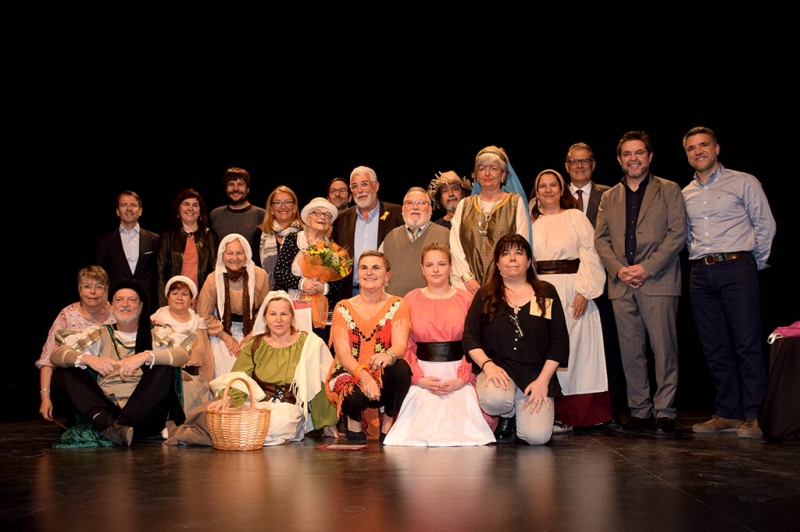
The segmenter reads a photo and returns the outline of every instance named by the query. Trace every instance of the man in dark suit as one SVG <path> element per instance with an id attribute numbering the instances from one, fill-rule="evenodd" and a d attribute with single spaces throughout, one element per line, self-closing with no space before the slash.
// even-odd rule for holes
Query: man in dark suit
<path id="1" fill-rule="evenodd" d="M 603 337 L 607 375 L 612 407 L 612 421 L 602 425 L 614 428 L 620 426 L 620 412 L 627 409 L 626 387 L 620 352 L 618 335 L 612 307 L 606 291 L 594 300 L 600 314 Z M 594 183 L 592 178 L 596 164 L 591 147 L 585 143 L 576 143 L 569 147 L 565 164 L 566 170 L 570 177 L 569 190 L 594 227 L 595 226 L 601 198 L 604 192 L 609 190 L 610 186 Z"/>
<path id="2" fill-rule="evenodd" d="M 674 434 L 676 411 L 674 403 L 678 380 L 678 347 L 676 321 L 681 284 L 680 252 L 686 243 L 687 227 L 685 206 L 679 184 L 651 175 L 652 144 L 648 133 L 631 130 L 622 136 L 617 147 L 617 158 L 625 177 L 602 196 L 596 224 L 596 249 L 608 273 L 608 294 L 613 306 L 617 326 L 631 418 L 620 430 L 638 432 L 655 428 L 657 434 Z M 654 357 L 656 392 L 651 396 L 648 375 L 646 344 L 648 336 Z"/>
<path id="3" fill-rule="evenodd" d="M 377 250 L 388 233 L 393 229 L 404 224 L 401 205 L 379 201 L 377 195 L 380 185 L 374 170 L 365 166 L 359 166 L 352 171 L 350 177 L 350 187 L 355 205 L 340 212 L 333 226 L 331 239 L 347 250 L 354 263 L 354 272 L 356 271 L 359 257 L 362 252 L 368 250 Z M 351 273 L 346 279 L 340 294 L 340 299 L 349 298 L 358 293 L 357 274 Z"/>
<path id="4" fill-rule="evenodd" d="M 97 241 L 95 264 L 101 266 L 108 274 L 112 286 L 123 280 L 135 280 L 144 287 L 151 301 L 158 301 L 156 290 L 156 260 L 159 235 L 140 227 L 138 221 L 142 213 L 142 204 L 139 196 L 135 191 L 126 190 L 117 196 L 116 213 L 120 220 L 120 227 L 101 237 Z"/>

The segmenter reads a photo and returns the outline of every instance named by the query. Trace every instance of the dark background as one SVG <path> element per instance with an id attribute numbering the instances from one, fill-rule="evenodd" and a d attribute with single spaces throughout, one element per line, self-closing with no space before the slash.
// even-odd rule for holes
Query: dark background
<path id="1" fill-rule="evenodd" d="M 38 407 L 38 372 L 34 366 L 48 330 L 60 309 L 78 299 L 76 272 L 93 261 L 95 239 L 116 228 L 115 196 L 124 189 L 134 189 L 143 197 L 142 227 L 158 232 L 170 227 L 170 205 L 177 192 L 191 186 L 201 191 L 209 210 L 226 202 L 221 176 L 227 166 L 240 166 L 252 173 L 251 201 L 263 207 L 270 190 L 283 183 L 296 191 L 302 204 L 323 193 L 327 181 L 364 164 L 375 169 L 381 184 L 379 198 L 399 203 L 409 186 L 426 186 L 437 172 L 451 170 L 469 176 L 477 151 L 490 144 L 503 146 L 527 190 L 538 171 L 552 167 L 563 173 L 566 150 L 573 142 L 588 142 L 596 154 L 595 181 L 613 186 L 622 175 L 614 154 L 618 138 L 629 129 L 647 130 L 654 142 L 653 173 L 685 185 L 693 175 L 682 148 L 682 136 L 691 126 L 704 125 L 716 130 L 721 147 L 720 161 L 730 168 L 751 173 L 762 181 L 779 228 L 767 270 L 761 273 L 764 287 L 764 335 L 796 320 L 797 283 L 791 278 L 795 220 L 790 218 L 792 194 L 783 191 L 784 183 L 794 184 L 797 104 L 788 82 L 788 37 L 776 28 L 765 39 L 694 37 L 676 28 L 633 35 L 616 31 L 564 34 L 541 21 L 518 32 L 488 14 L 472 13 L 468 24 L 438 26 L 389 2 L 365 2 L 358 22 L 322 24 L 320 15 L 306 27 L 289 18 L 274 17 L 257 32 L 204 24 L 175 34 L 165 22 L 133 29 L 105 25 L 55 40 L 48 52 L 20 67 L 21 90 L 11 106 L 25 118 L 15 128 L 10 156 L 28 163 L 12 180 L 20 194 L 6 196 L 21 209 L 41 204 L 41 225 L 23 224 L 39 238 L 28 242 L 25 272 L 11 278 L 35 282 L 36 289 L 22 292 L 23 333 L 10 358 L 6 395 L 19 399 L 16 408 L 3 410 L 6 417 L 35 417 Z M 712 407 L 714 393 L 693 327 L 686 276 L 679 317 L 681 361 L 678 407 Z M 758 18 L 742 13 L 739 22 L 759 23 Z M 273 31 L 285 25 L 286 35 Z"/>

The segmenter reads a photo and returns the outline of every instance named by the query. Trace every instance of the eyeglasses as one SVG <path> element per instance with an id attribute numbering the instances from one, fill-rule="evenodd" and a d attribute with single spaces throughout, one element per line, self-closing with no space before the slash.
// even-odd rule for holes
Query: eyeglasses
<path id="1" fill-rule="evenodd" d="M 524 335 L 519 322 L 519 318 L 517 314 L 512 312 L 510 316 L 511 321 L 515 328 L 515 333 L 517 338 L 522 338 Z"/>
<path id="2" fill-rule="evenodd" d="M 295 202 L 292 200 L 285 200 L 283 201 L 275 201 L 271 202 L 272 207 L 286 206 L 290 206 L 294 205 Z"/>
<path id="3" fill-rule="evenodd" d="M 647 150 L 641 150 L 641 149 L 634 152 L 626 151 L 621 153 L 620 156 L 623 158 L 628 158 L 634 155 L 638 156 L 636 157 L 641 157 L 647 154 Z"/>
<path id="4" fill-rule="evenodd" d="M 594 160 L 591 158 L 583 158 L 579 159 L 573 159 L 567 160 L 567 163 L 571 165 L 579 165 L 583 164 L 588 165 Z"/>
<path id="5" fill-rule="evenodd" d="M 372 185 L 373 181 L 363 181 L 359 183 L 354 183 L 350 185 L 350 189 L 355 192 L 361 188 L 368 188 Z"/>
<path id="6" fill-rule="evenodd" d="M 331 188 L 329 192 L 329 194 L 338 195 L 347 195 L 348 193 L 348 188 Z"/>
<path id="7" fill-rule="evenodd" d="M 309 212 L 309 214 L 314 216 L 317 217 L 323 217 L 327 219 L 327 220 L 331 220 L 332 219 L 332 215 L 330 212 L 316 209 Z"/>
<path id="8" fill-rule="evenodd" d="M 430 204 L 430 202 L 423 200 L 407 200 L 403 202 L 405 206 L 413 206 L 422 207 Z"/>
<path id="9" fill-rule="evenodd" d="M 88 291 L 94 289 L 98 291 L 102 291 L 106 289 L 106 285 L 98 283 L 99 284 L 85 284 L 81 286 L 81 289 Z"/>

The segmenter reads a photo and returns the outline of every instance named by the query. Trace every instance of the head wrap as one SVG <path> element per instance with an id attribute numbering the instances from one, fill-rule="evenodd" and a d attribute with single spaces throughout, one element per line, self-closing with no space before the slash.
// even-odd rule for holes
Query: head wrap
<path id="1" fill-rule="evenodd" d="M 547 174 L 551 174 L 555 175 L 561 187 L 562 195 L 566 189 L 567 190 L 564 178 L 559 172 L 553 169 L 545 169 L 540 172 L 536 177 L 534 182 L 532 191 L 533 199 L 535 199 L 538 211 L 541 212 L 542 206 L 537 194 L 538 186 L 539 181 L 542 176 Z"/>
<path id="2" fill-rule="evenodd" d="M 449 171 L 437 174 L 435 178 L 430 183 L 428 187 L 428 194 L 434 208 L 442 208 L 437 199 L 440 190 L 443 186 L 451 184 L 458 184 L 465 191 L 464 196 L 466 196 L 468 192 L 472 190 L 473 186 L 471 182 L 466 178 L 459 177 L 457 173 L 453 171 Z"/>
<path id="3" fill-rule="evenodd" d="M 288 293 L 282 290 L 270 291 L 265 298 L 260 308 L 256 317 L 255 324 L 252 333 L 253 336 L 260 334 L 265 334 L 267 330 L 266 322 L 264 314 L 270 301 L 277 299 L 286 299 L 293 308 L 293 304 L 292 299 Z M 292 323 L 292 327 L 297 328 L 296 319 L 293 317 Z M 294 309 L 293 311 L 293 315 L 294 317 Z"/>
<path id="4" fill-rule="evenodd" d="M 321 208 L 329 212 L 332 217 L 330 221 L 331 223 L 337 219 L 338 213 L 338 209 L 330 202 L 326 199 L 321 197 L 316 197 L 309 202 L 301 211 L 301 219 L 306 225 L 308 222 L 308 216 L 311 211 L 317 208 Z"/>
<path id="5" fill-rule="evenodd" d="M 150 320 L 149 299 L 147 292 L 143 285 L 136 281 L 131 279 L 124 279 L 115 284 L 109 294 L 111 301 L 113 302 L 114 297 L 119 290 L 128 289 L 135 291 L 140 299 L 142 307 L 139 317 L 136 340 L 135 349 L 136 354 L 144 352 L 152 349 L 151 323 Z"/>
<path id="6" fill-rule="evenodd" d="M 243 303 L 245 303 L 243 310 L 243 324 L 252 323 L 252 310 L 249 302 L 254 301 L 255 291 L 255 264 L 252 259 L 252 251 L 249 243 L 246 238 L 239 234 L 235 233 L 231 233 L 222 239 L 218 248 L 217 258 L 214 275 L 217 295 L 217 308 L 218 314 L 223 323 L 223 327 L 229 332 L 230 324 L 225 324 L 225 314 L 226 302 L 229 309 L 231 305 L 227 302 L 228 298 L 225 275 L 227 272 L 223 259 L 225 248 L 228 243 L 234 240 L 239 240 L 245 252 L 246 257 L 245 270 L 247 277 L 246 294 L 243 295 Z M 249 333 L 248 327 L 245 327 L 245 334 Z"/>
<path id="7" fill-rule="evenodd" d="M 192 300 L 196 299 L 198 294 L 198 290 L 196 285 L 193 280 L 188 277 L 181 275 L 171 277 L 166 284 L 165 289 L 165 296 L 169 296 L 170 289 L 172 284 L 178 281 L 184 282 L 189 288 L 191 292 L 192 296 Z"/>

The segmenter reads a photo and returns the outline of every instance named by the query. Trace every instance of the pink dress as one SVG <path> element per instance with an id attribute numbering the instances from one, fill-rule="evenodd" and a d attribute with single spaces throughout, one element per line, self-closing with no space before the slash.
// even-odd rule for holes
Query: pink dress
<path id="1" fill-rule="evenodd" d="M 63 329 L 77 331 L 81 331 L 93 325 L 107 324 L 111 324 L 115 323 L 115 319 L 111 313 L 108 319 L 101 323 L 93 323 L 85 318 L 80 312 L 80 303 L 76 302 L 62 309 L 54 321 L 50 329 L 40 357 L 35 363 L 36 367 L 40 369 L 44 366 L 53 366 L 50 361 L 50 356 L 57 346 L 56 345 L 55 335 L 57 331 Z"/>
<path id="2" fill-rule="evenodd" d="M 434 299 L 426 297 L 420 289 L 413 289 L 404 298 L 409 307 L 411 319 L 411 329 L 408 348 L 405 358 L 413 370 L 412 385 L 403 403 L 397 418 L 384 441 L 384 445 L 413 446 L 477 446 L 495 442 L 495 438 L 481 410 L 473 384 L 475 380 L 468 357 L 464 356 L 459 360 L 447 362 L 435 362 L 418 360 L 416 356 L 417 342 L 446 342 L 461 341 L 466 315 L 472 300 L 472 294 L 465 290 L 458 289 L 454 295 L 447 299 Z M 445 381 L 461 377 L 467 384 L 460 389 L 443 396 L 435 395 L 415 384 L 424 376 L 435 376 Z"/>

